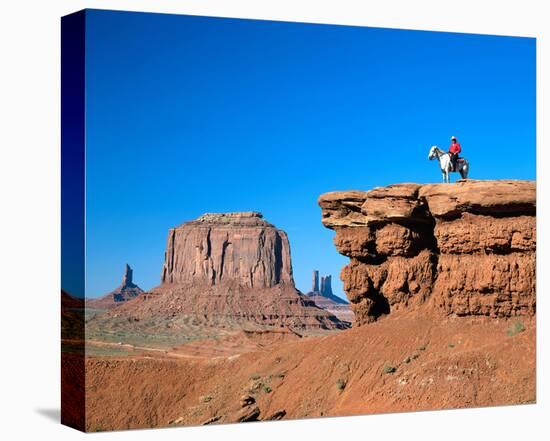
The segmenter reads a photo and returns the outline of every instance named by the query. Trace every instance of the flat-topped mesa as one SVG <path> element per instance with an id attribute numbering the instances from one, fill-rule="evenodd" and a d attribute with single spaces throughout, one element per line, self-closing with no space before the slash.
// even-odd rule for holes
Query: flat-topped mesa
<path id="1" fill-rule="evenodd" d="M 258 226 L 273 226 L 265 221 L 262 214 L 258 212 L 229 212 L 227 213 L 206 213 L 200 216 L 196 220 L 185 223 L 200 223 L 223 224 L 241 225 Z"/>
<path id="2" fill-rule="evenodd" d="M 174 284 L 197 283 L 215 285 L 226 281 L 235 282 L 242 287 L 257 288 L 268 288 L 282 283 L 294 286 L 291 264 L 289 243 L 286 233 L 262 219 L 262 214 L 254 212 L 206 214 L 196 219 L 169 230 L 164 263 L 160 282 Z"/>
<path id="3" fill-rule="evenodd" d="M 366 191 L 333 192 L 321 195 L 318 202 L 322 210 L 322 223 L 328 228 L 335 230 L 334 242 L 338 251 L 350 258 L 350 263 L 341 272 L 345 290 L 354 310 L 357 324 L 367 323 L 393 310 L 410 309 L 430 299 L 435 310 L 454 315 L 482 315 L 504 317 L 535 313 L 536 182 L 510 180 L 484 181 L 466 180 L 451 184 L 397 184 Z"/>

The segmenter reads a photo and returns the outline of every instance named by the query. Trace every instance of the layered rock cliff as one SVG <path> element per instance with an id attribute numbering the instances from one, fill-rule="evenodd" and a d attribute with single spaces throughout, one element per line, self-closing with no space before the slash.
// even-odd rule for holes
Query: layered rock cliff
<path id="1" fill-rule="evenodd" d="M 187 222 L 180 226 L 169 230 L 167 245 L 161 279 L 161 283 L 177 283 L 204 282 L 211 285 L 219 284 L 225 281 L 234 281 L 242 286 L 250 288 L 268 288 L 281 283 L 294 284 L 290 259 L 290 249 L 287 234 L 263 220 L 261 213 L 251 212 L 240 213 L 206 214 L 193 221 Z"/>
<path id="2" fill-rule="evenodd" d="M 357 324 L 369 323 L 382 315 L 430 302 L 435 312 L 447 315 L 481 315 L 498 317 L 535 314 L 536 189 L 533 181 L 479 181 L 467 180 L 452 184 L 398 184 L 366 191 L 346 191 L 323 194 L 318 201 L 322 211 L 322 222 L 328 228 L 335 230 L 334 242 L 338 251 L 351 259 L 350 263 L 342 270 L 341 278 L 355 314 Z"/>

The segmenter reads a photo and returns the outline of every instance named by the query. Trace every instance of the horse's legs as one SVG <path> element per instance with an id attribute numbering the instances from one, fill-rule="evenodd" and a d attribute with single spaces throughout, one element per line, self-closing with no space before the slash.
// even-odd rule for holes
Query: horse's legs
<path id="1" fill-rule="evenodd" d="M 448 155 L 444 155 L 440 160 L 440 164 L 444 183 L 450 183 L 450 159 Z"/>

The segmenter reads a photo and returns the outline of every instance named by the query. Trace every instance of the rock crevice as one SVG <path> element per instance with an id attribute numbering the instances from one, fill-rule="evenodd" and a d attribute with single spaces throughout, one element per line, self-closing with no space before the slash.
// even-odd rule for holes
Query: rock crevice
<path id="1" fill-rule="evenodd" d="M 453 184 L 399 184 L 375 189 L 366 192 L 356 191 L 331 192 L 319 197 L 323 224 L 336 232 L 334 242 L 338 251 L 351 259 L 341 272 L 345 290 L 354 310 L 357 324 L 368 323 L 391 311 L 413 308 L 430 300 L 436 311 L 449 315 L 482 315 L 498 317 L 531 314 L 535 312 L 536 193 L 533 181 L 477 181 L 467 180 Z"/>

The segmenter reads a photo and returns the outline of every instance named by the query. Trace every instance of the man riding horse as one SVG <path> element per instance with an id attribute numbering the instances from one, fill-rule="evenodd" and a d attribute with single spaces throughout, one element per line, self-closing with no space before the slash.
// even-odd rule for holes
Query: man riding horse
<path id="1" fill-rule="evenodd" d="M 455 136 L 451 136 L 451 144 L 449 148 L 449 153 L 451 161 L 452 167 L 452 171 L 456 171 L 457 169 L 457 163 L 459 158 L 459 154 L 461 151 L 461 147 L 459 143 L 458 144 L 457 139 Z"/>
<path id="2" fill-rule="evenodd" d="M 448 152 L 446 152 L 434 145 L 430 149 L 428 156 L 428 160 L 436 159 L 438 160 L 443 179 L 443 182 L 450 183 L 450 172 L 456 172 L 460 173 L 462 179 L 467 179 L 470 168 L 467 160 L 463 158 L 458 159 L 458 155 L 461 151 L 461 147 L 457 140 L 453 135 L 451 138 L 451 145 L 449 148 Z"/>

